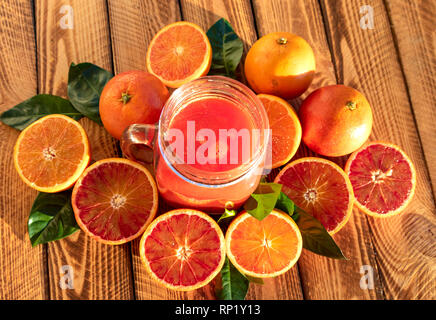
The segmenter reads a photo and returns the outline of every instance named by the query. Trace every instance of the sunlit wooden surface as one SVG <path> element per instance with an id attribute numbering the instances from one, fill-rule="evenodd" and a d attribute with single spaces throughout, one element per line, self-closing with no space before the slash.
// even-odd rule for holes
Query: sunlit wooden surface
<path id="1" fill-rule="evenodd" d="M 413 202 L 403 214 L 389 219 L 373 219 L 356 210 L 347 225 L 334 237 L 349 260 L 337 261 L 304 252 L 298 264 L 283 276 L 265 281 L 264 285 L 251 284 L 247 299 L 436 299 L 436 211 L 435 206 L 436 184 L 436 109 L 434 101 L 436 94 L 436 30 L 436 5 L 434 1 L 376 0 L 184 0 L 2 0 L 0 4 L 0 112 L 38 93 L 49 93 L 66 97 L 68 67 L 71 62 L 91 62 L 116 73 L 133 69 L 145 69 L 145 53 L 152 36 L 165 25 L 182 19 L 197 23 L 206 30 L 221 17 L 228 19 L 244 42 L 245 54 L 258 37 L 274 31 L 289 31 L 304 37 L 314 49 L 317 61 L 316 78 L 307 92 L 301 97 L 291 102 L 296 109 L 306 95 L 318 87 L 330 84 L 341 83 L 354 87 L 365 94 L 373 108 L 375 119 L 371 140 L 385 140 L 400 145 L 416 165 L 418 184 Z M 213 285 L 188 293 L 170 291 L 155 284 L 142 267 L 138 251 L 138 241 L 120 246 L 101 245 L 80 232 L 60 241 L 32 248 L 27 233 L 27 218 L 36 193 L 21 182 L 13 167 L 12 150 L 19 132 L 0 123 L 0 299 L 214 299 Z M 94 160 L 120 155 L 115 142 L 102 128 L 86 118 L 82 122 L 90 137 Z M 62 276 L 60 268 L 68 264 L 74 269 L 73 288 L 62 289 L 59 283 Z M 72 28 L 62 28 L 60 21 L 65 14 L 61 7 L 68 4 L 74 11 Z M 371 6 L 374 18 L 373 28 L 362 28 L 362 19 L 369 10 L 364 5 Z M 373 286 L 361 287 L 361 278 L 368 270 L 373 271 Z M 297 156 L 311 155 L 310 151 L 302 145 Z M 340 165 L 345 164 L 345 158 L 334 159 Z"/>

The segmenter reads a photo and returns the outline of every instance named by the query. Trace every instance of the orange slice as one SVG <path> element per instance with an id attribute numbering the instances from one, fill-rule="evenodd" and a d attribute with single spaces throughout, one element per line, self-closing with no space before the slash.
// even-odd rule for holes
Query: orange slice
<path id="1" fill-rule="evenodd" d="M 140 244 L 140 255 L 145 265 L 146 269 L 156 281 L 168 288 L 183 291 L 192 290 L 203 286 L 210 282 L 220 271 L 224 263 L 225 257 L 225 245 L 223 233 L 217 223 L 210 217 L 201 211 L 186 209 L 179 209 L 170 211 L 160 216 L 151 223 L 142 237 Z"/>
<path id="2" fill-rule="evenodd" d="M 301 141 L 302 133 L 302 129 L 297 114 L 289 103 L 281 98 L 272 95 L 264 94 L 257 95 L 263 104 L 268 115 L 270 127 L 272 134 L 272 168 L 280 167 L 290 161 L 297 151 Z"/>
<path id="3" fill-rule="evenodd" d="M 157 188 L 152 176 L 146 168 L 130 160 L 118 158 L 111 158 L 98 161 L 89 167 L 78 180 L 74 187 L 72 195 L 72 205 L 77 222 L 81 229 L 96 240 L 108 244 L 121 244 L 132 240 L 141 235 L 155 216 L 158 206 L 158 195 Z"/>
<path id="4" fill-rule="evenodd" d="M 266 217 L 260 221 L 253 217 L 245 211 L 232 221 L 226 233 L 226 241 L 227 255 L 234 266 L 242 273 L 251 276 L 259 278 L 265 278 L 277 276 L 284 273 L 290 269 L 298 260 L 302 250 L 302 236 L 296 224 L 290 216 L 279 210 L 274 210 Z"/>
<path id="5" fill-rule="evenodd" d="M 310 157 L 306 157 L 292 162 L 285 167 L 281 171 L 274 181 L 283 185 L 282 190 L 298 206 L 319 220 L 330 234 L 333 234 L 340 230 L 346 223 L 351 215 L 353 206 L 354 199 L 352 187 L 348 177 L 340 167 L 331 161 L 320 158 Z"/>
<path id="6" fill-rule="evenodd" d="M 146 59 L 146 63 L 148 71 L 157 77 L 167 86 L 173 88 L 177 88 L 185 83 L 198 78 L 207 74 L 210 68 L 212 59 L 212 49 L 208 38 L 205 32 L 196 24 L 189 22 L 182 21 L 168 25 L 159 31 L 152 40 L 148 48 Z"/>
<path id="7" fill-rule="evenodd" d="M 407 155 L 397 146 L 389 143 L 381 142 L 373 142 L 365 145 L 351 155 L 346 164 L 345 171 L 349 176 L 354 192 L 357 207 L 367 214 L 377 217 L 389 217 L 400 213 L 407 207 L 414 195 L 416 186 L 416 172 L 413 164 Z"/>
<path id="8" fill-rule="evenodd" d="M 71 118 L 63 115 L 53 114 L 44 117 L 36 121 L 22 131 L 18 138 L 14 148 L 14 161 L 15 167 L 19 175 L 24 182 L 31 187 L 41 192 L 52 193 L 62 191 L 71 187 L 83 172 L 88 165 L 90 160 L 90 151 L 88 138 L 83 128 L 78 122 Z"/>

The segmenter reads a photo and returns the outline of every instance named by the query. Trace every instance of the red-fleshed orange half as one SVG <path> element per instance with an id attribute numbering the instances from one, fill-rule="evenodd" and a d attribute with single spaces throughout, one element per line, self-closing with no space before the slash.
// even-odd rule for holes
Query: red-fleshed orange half
<path id="1" fill-rule="evenodd" d="M 224 236 L 218 224 L 208 215 L 200 211 L 188 209 L 175 209 L 160 216 L 151 223 L 141 238 L 140 247 L 140 255 L 149 274 L 160 284 L 170 289 L 182 291 L 193 290 L 206 285 L 220 272 L 225 260 L 225 247 Z"/>
<path id="2" fill-rule="evenodd" d="M 342 169 L 334 163 L 325 159 L 313 157 L 307 157 L 296 160 L 285 166 L 273 181 L 283 185 L 282 190 L 296 205 L 310 214 L 320 221 L 326 230 L 331 234 L 338 232 L 346 223 L 352 214 L 354 199 L 352 187 L 348 177 Z"/>
<path id="3" fill-rule="evenodd" d="M 72 205 L 77 223 L 84 232 L 99 242 L 115 245 L 130 241 L 140 236 L 155 216 L 158 206 L 158 194 L 156 185 L 149 171 L 141 165 L 130 160 L 118 158 L 111 158 L 98 161 L 87 168 L 74 187 L 72 195 Z"/>
<path id="4" fill-rule="evenodd" d="M 412 199 L 414 195 L 416 186 L 416 171 L 413 164 L 404 151 L 394 144 L 383 142 L 372 142 L 365 145 L 353 153 L 346 163 L 345 170 L 349 177 L 352 185 L 356 201 L 355 203 L 358 208 L 367 214 L 376 217 L 387 217 L 399 214 L 405 209 Z"/>

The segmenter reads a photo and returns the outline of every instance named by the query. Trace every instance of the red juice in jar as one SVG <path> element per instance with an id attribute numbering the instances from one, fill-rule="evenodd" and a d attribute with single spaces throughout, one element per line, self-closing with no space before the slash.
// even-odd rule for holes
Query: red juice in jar
<path id="1" fill-rule="evenodd" d="M 154 151 L 154 166 L 156 181 L 162 198 L 172 206 L 193 208 L 212 213 L 223 213 L 224 208 L 239 208 L 257 187 L 264 168 L 268 147 L 269 129 L 268 118 L 261 102 L 251 90 L 239 82 L 223 77 L 211 76 L 201 78 L 184 85 L 174 92 L 163 109 L 157 130 L 145 129 L 144 138 L 132 140 L 145 140 L 145 144 L 152 147 Z"/>
<path id="2" fill-rule="evenodd" d="M 242 166 L 243 161 L 250 160 L 252 149 L 243 146 L 245 136 L 235 135 L 233 138 L 226 134 L 226 140 L 218 138 L 223 130 L 249 134 L 245 140 L 251 142 L 251 133 L 254 128 L 254 124 L 247 112 L 233 103 L 222 99 L 214 98 L 206 98 L 191 103 L 178 113 L 171 122 L 170 129 L 178 129 L 183 133 L 184 141 L 183 159 L 185 163 L 178 166 L 186 169 L 196 169 L 213 180 L 214 174 L 232 171 L 237 175 Z M 248 198 L 248 194 L 255 190 L 259 177 L 255 175 L 243 179 L 237 183 L 224 187 L 216 188 L 213 192 L 208 188 L 188 182 L 173 171 L 165 161 L 160 161 L 156 169 L 156 176 L 159 189 L 163 197 L 171 204 L 177 206 L 186 206 L 194 208 L 200 208 L 206 211 L 221 210 L 228 203 L 238 207 Z M 215 141 L 208 141 L 209 136 L 202 138 L 201 131 L 205 129 L 214 133 Z M 236 145 L 236 152 L 231 156 L 231 138 Z M 209 147 L 204 145 L 209 142 Z"/>

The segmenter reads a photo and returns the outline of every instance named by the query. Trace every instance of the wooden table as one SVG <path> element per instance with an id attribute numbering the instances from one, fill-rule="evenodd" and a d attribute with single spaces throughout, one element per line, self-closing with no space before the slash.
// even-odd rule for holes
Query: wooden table
<path id="1" fill-rule="evenodd" d="M 429 0 L 414 1 L 400 0 L 233 0 L 49 0 L 1 0 L 0 5 L 0 112 L 38 93 L 50 93 L 65 97 L 70 62 L 92 62 L 116 73 L 132 69 L 145 69 L 145 53 L 150 39 L 163 26 L 181 19 L 197 23 L 206 30 L 220 17 L 228 19 L 244 42 L 245 53 L 258 37 L 274 31 L 290 31 L 303 37 L 313 46 L 317 60 L 317 73 L 311 88 L 299 99 L 292 102 L 296 109 L 308 93 L 321 86 L 338 83 L 349 85 L 364 93 L 373 107 L 375 119 L 371 140 L 385 140 L 398 144 L 409 154 L 417 169 L 417 188 L 414 201 L 402 215 L 387 219 L 374 219 L 356 210 L 345 228 L 334 237 L 346 254 L 348 261 L 332 260 L 304 251 L 297 265 L 283 276 L 265 281 L 264 286 L 252 284 L 247 299 L 436 299 L 436 212 L 435 207 L 436 185 L 436 85 L 435 81 L 436 69 L 436 2 Z M 63 240 L 32 248 L 27 233 L 27 220 L 36 192 L 25 186 L 14 170 L 11 152 L 19 131 L 0 124 L 0 299 L 213 299 L 211 286 L 186 293 L 170 291 L 155 284 L 145 272 L 138 255 L 138 241 L 120 246 L 109 246 L 98 243 L 81 232 Z M 90 137 L 95 159 L 120 155 L 116 143 L 102 128 L 87 119 L 81 119 Z M 72 266 L 74 289 L 62 289 L 60 285 L 63 265 Z M 59 23 L 65 13 L 62 5 L 70 5 L 73 10 L 72 30 Z M 361 287 L 362 276 L 373 270 L 373 286 Z M 298 156 L 311 154 L 305 147 L 301 147 Z M 372 10 L 374 19 L 373 30 L 368 19 Z M 339 158 L 337 162 L 342 166 L 347 158 Z"/>

